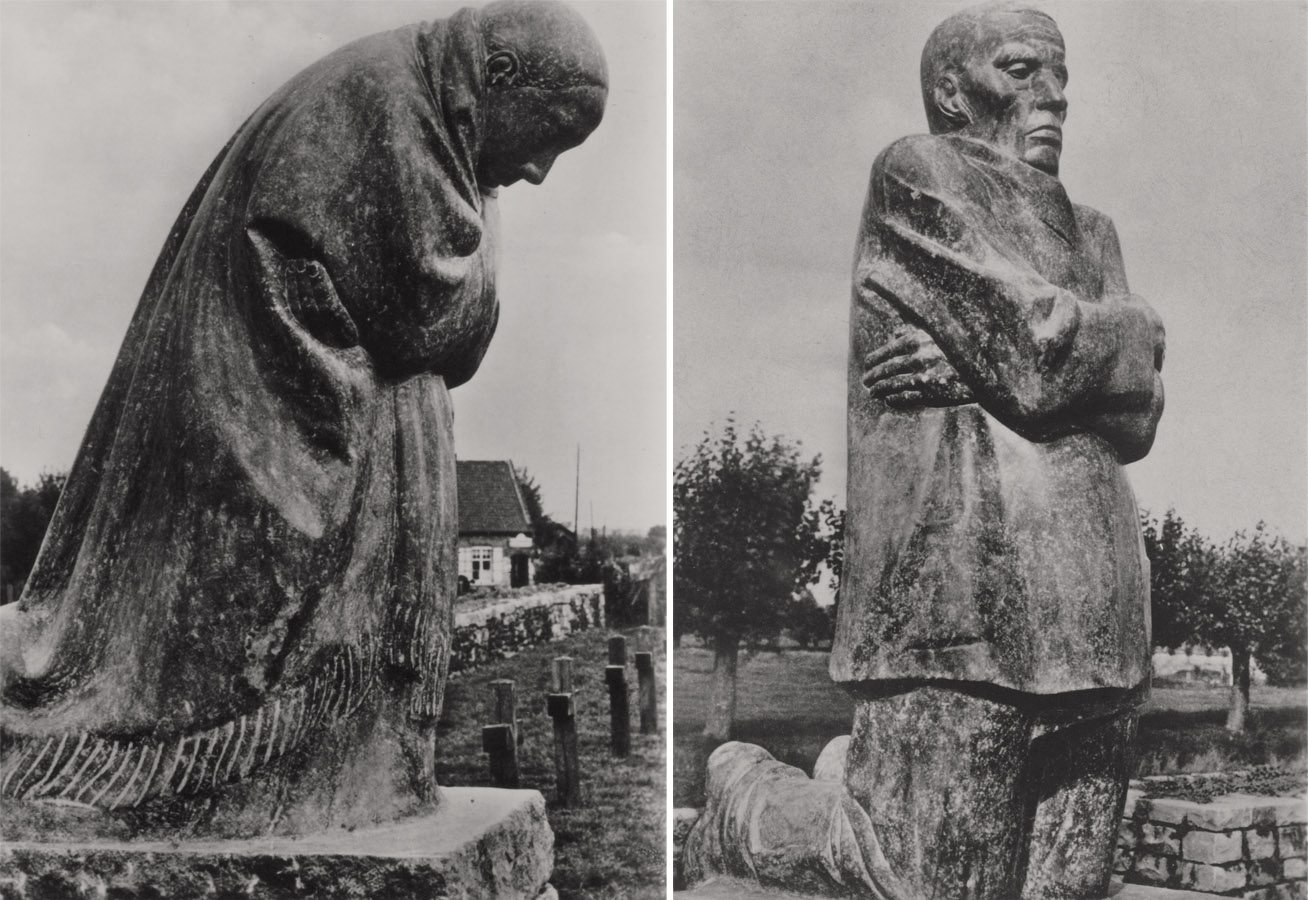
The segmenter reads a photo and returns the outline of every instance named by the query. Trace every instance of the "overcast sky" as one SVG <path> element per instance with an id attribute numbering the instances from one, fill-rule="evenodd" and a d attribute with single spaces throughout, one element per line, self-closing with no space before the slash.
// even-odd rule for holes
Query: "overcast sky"
<path id="1" fill-rule="evenodd" d="M 1064 32 L 1070 73 L 1062 177 L 1072 199 L 1107 213 L 1117 224 L 1132 290 L 1150 300 L 1167 327 L 1166 407 L 1151 456 L 1128 469 L 1140 503 L 1160 515 L 1169 505 L 1216 541 L 1261 519 L 1296 542 L 1308 535 L 1308 399 L 1305 342 L 1306 171 L 1305 6 L 1302 2 L 1042 3 Z M 728 414 L 800 440 L 826 462 L 821 494 L 844 498 L 845 378 L 850 265 L 870 165 L 879 151 L 901 135 L 926 132 L 918 82 L 919 53 L 933 26 L 966 3 L 711 3 L 677 0 L 674 27 L 675 213 L 674 444 L 679 454 Z"/>
<path id="2" fill-rule="evenodd" d="M 0 2 L 0 439 L 0 463 L 23 483 L 70 466 L 151 267 L 180 208 L 214 156 L 257 104 L 304 66 L 356 37 L 452 13 L 462 3 L 32 3 Z M 583 146 L 562 156 L 542 187 L 523 184 L 502 190 L 501 316 L 498 333 L 475 380 L 454 392 L 457 453 L 461 459 L 512 459 L 538 478 L 547 510 L 562 522 L 573 520 L 575 448 L 581 443 L 581 523 L 614 528 L 647 528 L 666 519 L 666 80 L 665 7 L 659 2 L 577 2 L 606 50 L 612 84 L 604 122 Z"/>

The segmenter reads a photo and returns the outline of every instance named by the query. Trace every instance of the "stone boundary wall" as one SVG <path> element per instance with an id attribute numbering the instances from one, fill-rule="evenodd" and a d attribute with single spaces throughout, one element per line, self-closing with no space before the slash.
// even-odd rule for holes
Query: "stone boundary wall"
<path id="1" fill-rule="evenodd" d="M 509 658 L 528 648 L 560 639 L 573 632 L 605 626 L 603 585 L 578 585 L 480 604 L 474 609 L 456 610 L 451 650 L 450 672 L 455 673 L 486 663 Z"/>
<path id="2" fill-rule="evenodd" d="M 1305 850 L 1305 827 L 1308 822 L 1308 806 L 1303 799 L 1232 794 L 1204 803 L 1168 798 L 1149 798 L 1138 788 L 1128 792 L 1113 870 L 1129 882 L 1256 900 L 1303 900 L 1308 897 L 1308 854 Z"/>

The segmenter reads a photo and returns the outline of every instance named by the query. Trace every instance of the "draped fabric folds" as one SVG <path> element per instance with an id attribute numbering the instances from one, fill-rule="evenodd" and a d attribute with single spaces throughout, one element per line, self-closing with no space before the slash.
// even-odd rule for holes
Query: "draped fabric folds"
<path id="1" fill-rule="evenodd" d="M 380 689 L 401 697 L 412 720 L 426 728 L 438 716 L 444 684 L 457 573 L 455 468 L 449 391 L 474 373 L 495 328 L 495 202 L 478 190 L 473 170 L 479 142 L 484 51 L 474 13 L 464 10 L 450 19 L 375 35 L 344 47 L 297 75 L 257 110 L 212 163 L 174 225 L 138 306 L 21 601 L 4 613 L 3 791 L 7 796 L 139 799 L 180 790 L 187 753 L 215 784 L 273 758 L 332 718 L 347 715 Z M 140 754 L 133 785 L 76 785 L 103 767 L 84 748 L 111 740 Z"/>
<path id="2" fill-rule="evenodd" d="M 797 891 L 811 891 L 820 896 L 861 897 L 876 900 L 913 900 L 913 895 L 892 871 L 883 853 L 872 821 L 839 781 L 811 780 L 803 771 L 777 761 L 763 747 L 729 741 L 713 751 L 707 763 L 706 807 L 687 837 L 685 848 L 685 873 L 690 884 L 719 873 Z"/>
<path id="3" fill-rule="evenodd" d="M 1128 289 L 1115 229 L 1107 216 L 1071 203 L 1058 180 L 975 140 L 953 135 L 908 137 L 888 147 L 874 165 L 855 261 L 849 373 L 849 485 L 840 609 L 831 661 L 831 676 L 842 683 L 891 679 L 946 679 L 981 682 L 1042 694 L 1137 686 L 1149 673 L 1148 579 L 1134 496 L 1121 466 L 1147 453 L 1162 409 L 1162 333 L 1156 315 Z M 863 386 L 864 358 L 906 324 L 926 331 L 971 390 L 976 402 L 938 408 L 892 409 Z"/>

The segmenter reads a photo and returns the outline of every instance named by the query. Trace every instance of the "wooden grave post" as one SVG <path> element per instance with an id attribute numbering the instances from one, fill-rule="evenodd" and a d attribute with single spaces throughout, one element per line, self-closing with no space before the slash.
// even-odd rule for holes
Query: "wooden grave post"
<path id="1" fill-rule="evenodd" d="M 630 730 L 629 699 L 626 678 L 626 638 L 620 635 L 616 635 L 609 638 L 608 646 L 609 664 L 606 668 L 606 680 L 609 689 L 611 721 L 611 752 L 613 756 L 624 757 L 630 753 Z"/>
<path id="2" fill-rule="evenodd" d="M 657 691 L 652 649 L 652 629 L 647 626 L 639 628 L 637 639 L 637 651 L 635 655 L 635 664 L 638 676 L 638 699 L 640 723 L 640 734 L 657 734 L 658 727 Z"/>
<path id="3" fill-rule="evenodd" d="M 500 787 L 519 788 L 520 776 L 517 756 L 518 738 L 518 725 L 516 713 L 516 700 L 513 680 L 499 679 L 492 682 L 495 698 L 494 724 L 482 727 L 483 749 L 489 756 L 492 783 Z"/>
<path id="4" fill-rule="evenodd" d="M 553 692 L 547 695 L 547 712 L 553 720 L 554 736 L 554 754 L 557 800 L 563 806 L 580 806 L 581 798 L 575 715 L 575 705 L 572 681 L 573 671 L 573 660 L 569 657 L 556 657 L 553 662 Z"/>

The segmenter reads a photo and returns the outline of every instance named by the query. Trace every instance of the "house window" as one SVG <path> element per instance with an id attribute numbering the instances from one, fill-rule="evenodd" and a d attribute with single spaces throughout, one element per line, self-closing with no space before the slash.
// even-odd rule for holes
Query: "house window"
<path id="1" fill-rule="evenodd" d="M 474 547 L 470 549 L 471 569 L 471 583 L 476 584 L 490 584 L 494 583 L 493 562 L 493 549 L 489 547 Z"/>

